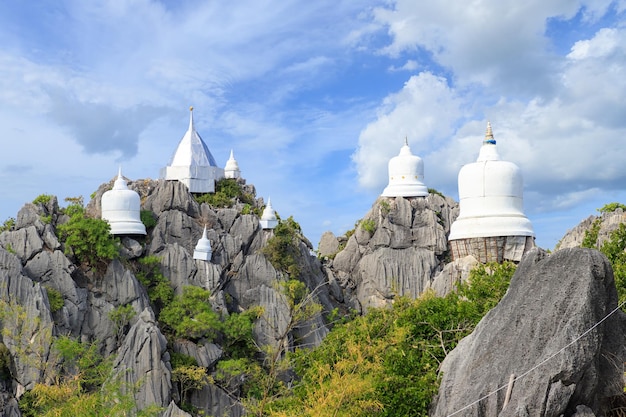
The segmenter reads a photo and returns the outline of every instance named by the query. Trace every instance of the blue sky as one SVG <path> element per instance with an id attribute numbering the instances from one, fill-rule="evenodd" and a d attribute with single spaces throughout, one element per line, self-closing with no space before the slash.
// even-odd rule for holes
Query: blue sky
<path id="1" fill-rule="evenodd" d="M 116 174 L 119 164 L 129 179 L 157 178 L 188 126 L 188 107 L 193 105 L 196 126 L 220 165 L 226 164 L 231 147 L 247 181 L 255 185 L 259 197 L 269 198 L 282 217 L 293 215 L 315 247 L 325 230 L 341 235 L 366 213 L 387 183 L 387 160 L 398 153 L 406 135 L 413 152 L 425 160 L 425 184 L 457 199 L 456 176 L 461 166 L 476 159 L 488 119 L 492 124 L 501 156 L 521 166 L 525 182 L 525 209 L 536 230 L 538 245 L 551 249 L 566 232 L 607 202 L 626 202 L 626 51 L 625 0 L 500 0 L 416 2 L 412 0 L 218 1 L 63 0 L 32 2 L 4 0 L 0 6 L 0 220 L 16 216 L 21 206 L 43 193 L 56 195 L 64 206 L 63 198 L 90 194 Z"/>

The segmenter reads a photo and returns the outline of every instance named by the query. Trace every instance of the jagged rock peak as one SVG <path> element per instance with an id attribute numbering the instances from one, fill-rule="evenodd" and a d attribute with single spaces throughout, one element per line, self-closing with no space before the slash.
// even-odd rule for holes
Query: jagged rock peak
<path id="1" fill-rule="evenodd" d="M 600 326 L 570 345 L 574 339 L 589 330 L 617 307 L 617 294 L 610 265 L 605 257 L 596 250 L 574 248 L 562 250 L 549 256 L 536 248 L 524 257 L 511 281 L 509 289 L 498 305 L 483 318 L 472 334 L 463 339 L 441 364 L 442 381 L 430 416 L 469 415 L 478 417 L 604 415 L 609 398 L 622 393 L 624 352 L 623 345 L 626 315 L 620 311 L 615 312 Z M 488 395 L 508 383 L 511 374 L 522 377 L 513 384 L 509 404 L 503 407 L 507 389 Z M 488 397 L 476 403 L 483 395 Z"/>

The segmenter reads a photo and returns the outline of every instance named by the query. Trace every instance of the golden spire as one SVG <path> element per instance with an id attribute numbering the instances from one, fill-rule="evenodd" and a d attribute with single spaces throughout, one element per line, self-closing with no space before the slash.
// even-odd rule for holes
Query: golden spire
<path id="1" fill-rule="evenodd" d="M 483 143 L 487 144 L 487 143 L 491 144 L 495 144 L 496 142 L 494 138 L 490 121 L 488 121 L 487 124 L 487 128 L 484 141 Z"/>

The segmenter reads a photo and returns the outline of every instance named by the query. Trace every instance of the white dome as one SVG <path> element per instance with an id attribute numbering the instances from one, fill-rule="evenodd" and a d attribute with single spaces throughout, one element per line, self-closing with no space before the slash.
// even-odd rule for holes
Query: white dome
<path id="1" fill-rule="evenodd" d="M 388 164 L 389 182 L 387 187 L 383 191 L 382 196 L 389 197 L 424 197 L 428 195 L 428 190 L 426 186 L 423 182 L 424 176 L 424 165 L 421 158 L 412 154 L 410 149 L 406 140 L 402 147 L 398 156 L 391 158 Z"/>
<path id="2" fill-rule="evenodd" d="M 110 225 L 110 233 L 116 235 L 121 235 L 146 234 L 145 225 L 141 222 L 140 211 L 140 198 L 137 192 L 128 189 L 127 184 L 122 175 L 120 169 L 112 190 L 107 191 L 102 195 L 101 202 L 102 219 L 108 221 Z"/>
<path id="3" fill-rule="evenodd" d="M 276 214 L 271 204 L 271 198 L 268 198 L 268 202 L 262 214 L 260 221 L 261 227 L 264 229 L 271 229 L 275 228 L 278 222 Z"/>
<path id="4" fill-rule="evenodd" d="M 202 237 L 199 240 L 196 246 L 194 251 L 193 258 L 194 259 L 209 261 L 211 260 L 212 252 L 210 241 L 207 237 L 207 230 L 205 225 Z"/>
<path id="5" fill-rule="evenodd" d="M 234 157 L 233 152 L 231 148 L 230 157 L 228 160 L 224 169 L 224 174 L 225 178 L 234 178 L 232 179 L 240 178 L 240 170 L 237 162 Z"/>
<path id="6" fill-rule="evenodd" d="M 506 236 L 534 236 L 534 231 L 531 223 L 523 211 L 523 181 L 520 169 L 513 162 L 501 161 L 497 151 L 490 124 L 488 124 L 487 133 L 476 162 L 468 164 L 461 168 L 458 177 L 460 212 L 459 216 L 451 227 L 449 240 L 483 237 Z"/>

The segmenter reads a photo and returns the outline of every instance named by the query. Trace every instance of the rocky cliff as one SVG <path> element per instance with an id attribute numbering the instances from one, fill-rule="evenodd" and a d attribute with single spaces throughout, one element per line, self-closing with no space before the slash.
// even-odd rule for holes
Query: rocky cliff
<path id="1" fill-rule="evenodd" d="M 462 340 L 441 365 L 442 381 L 431 415 L 436 416 L 602 416 L 609 410 L 610 399 L 623 393 L 623 370 L 626 315 L 617 310 L 617 294 L 610 264 L 601 253 L 588 249 L 563 249 L 550 256 L 540 250 L 534 250 L 526 256 L 517 269 L 506 294 L 498 305 L 485 316 L 471 335 Z M 511 374 L 516 378 L 507 394 Z"/>

